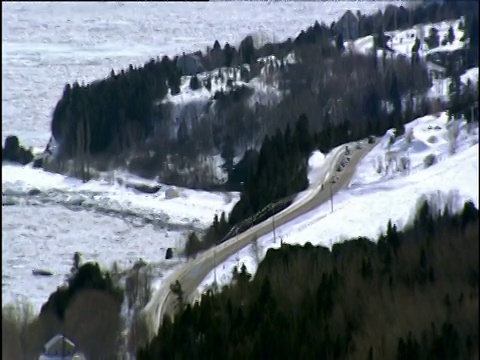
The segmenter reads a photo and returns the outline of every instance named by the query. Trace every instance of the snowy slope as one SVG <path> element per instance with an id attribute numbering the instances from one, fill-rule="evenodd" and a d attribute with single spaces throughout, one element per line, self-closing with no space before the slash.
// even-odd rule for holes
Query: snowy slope
<path id="1" fill-rule="evenodd" d="M 265 71 L 266 67 L 264 66 L 260 74 L 247 82 L 243 81 L 240 76 L 240 67 L 230 68 L 221 68 L 208 72 L 199 73 L 197 77 L 203 85 L 198 89 L 192 90 L 190 86 L 191 76 L 185 76 L 181 77 L 180 93 L 172 95 L 170 90 L 165 98 L 161 100 L 160 104 L 166 104 L 170 106 L 170 122 L 176 123 L 178 119 L 183 119 L 187 121 L 187 124 L 198 120 L 205 113 L 209 111 L 214 111 L 216 101 L 214 97 L 217 92 L 222 92 L 227 94 L 233 89 L 241 87 L 246 87 L 254 91 L 248 100 L 248 104 L 253 107 L 256 103 L 265 104 L 273 104 L 278 103 L 281 98 L 281 94 L 279 90 L 277 81 L 269 82 L 265 80 L 266 76 Z M 204 85 L 207 79 L 211 79 L 211 88 L 207 89 Z M 261 58 L 257 61 L 261 63 L 265 60 Z M 220 73 L 222 78 L 217 77 Z M 220 179 L 223 174 L 219 174 Z M 244 67 L 249 68 L 245 64 Z"/>
<path id="2" fill-rule="evenodd" d="M 429 116 L 417 119 L 405 127 L 413 129 L 413 139 L 408 147 L 404 135 L 391 145 L 391 149 L 404 153 L 408 152 L 411 163 L 410 172 L 390 172 L 386 174 L 377 174 L 377 168 L 379 156 L 384 162 L 391 130 L 361 162 L 349 188 L 338 193 L 334 199 L 334 212 L 331 213 L 330 204 L 325 204 L 295 220 L 276 229 L 276 244 L 271 233 L 258 239 L 259 259 L 263 258 L 269 248 L 276 248 L 280 246 L 280 238 L 284 243 L 298 244 L 313 243 L 331 247 L 333 243 L 359 236 L 366 236 L 373 239 L 383 231 L 389 219 L 401 228 L 411 221 L 418 200 L 423 196 L 432 197 L 440 202 L 445 200 L 445 194 L 451 192 L 455 194 L 452 207 L 456 210 L 467 200 L 471 200 L 478 206 L 478 127 L 471 128 L 468 134 L 465 122 L 457 121 L 460 129 L 457 152 L 450 156 L 448 144 L 445 140 L 448 136 L 446 115 L 442 113 L 439 117 Z M 230 283 L 233 267 L 244 263 L 250 273 L 255 273 L 257 266 L 253 247 L 249 245 L 220 265 L 215 270 L 219 285 Z M 425 169 L 423 162 L 426 155 L 436 153 L 439 162 Z M 199 294 L 212 285 L 214 277 L 214 270 L 205 279 L 198 289 Z M 438 138 L 437 142 L 430 142 L 432 136 Z"/>
<path id="3" fill-rule="evenodd" d="M 457 50 L 463 48 L 466 44 L 462 39 L 464 35 L 464 31 L 460 29 L 462 23 L 464 23 L 464 18 L 459 19 L 430 24 L 420 24 L 408 29 L 393 31 L 384 33 L 392 38 L 386 43 L 394 52 L 387 51 L 385 55 L 388 58 L 394 56 L 411 56 L 411 51 L 417 37 L 421 40 L 421 45 L 418 52 L 419 56 L 424 59 L 430 54 L 437 52 L 445 52 Z M 444 79 L 432 79 L 432 86 L 428 92 L 429 98 L 437 98 L 447 102 L 448 98 L 448 90 L 451 80 L 449 77 Z M 374 37 L 371 35 L 357 39 L 353 42 L 345 42 L 345 47 L 357 52 L 364 54 L 368 54 L 372 52 L 374 47 Z M 432 27 L 437 28 L 440 41 L 440 46 L 430 49 L 422 39 L 428 36 L 429 32 Z M 469 78 L 473 85 L 478 81 L 478 67 L 467 70 L 461 77 L 462 83 L 466 84 Z M 454 42 L 441 45 L 442 41 L 447 35 L 450 25 L 454 33 Z M 377 50 L 377 57 L 383 57 L 383 50 Z"/>
<path id="4" fill-rule="evenodd" d="M 443 21 L 438 23 L 420 24 L 408 29 L 385 32 L 392 39 L 386 43 L 398 54 L 407 56 L 411 56 L 411 50 L 414 45 L 416 36 L 421 40 L 421 44 L 419 51 L 419 55 L 424 58 L 428 54 L 436 52 L 457 50 L 464 47 L 465 43 L 460 40 L 464 35 L 464 31 L 459 29 L 459 24 L 465 21 L 461 17 L 460 19 L 449 21 Z M 363 53 L 369 53 L 373 50 L 374 38 L 370 35 L 353 41 L 353 50 Z M 440 45 L 430 50 L 426 44 L 422 39 L 428 36 L 429 32 L 432 27 L 437 28 L 440 41 Z M 445 45 L 441 45 L 442 39 L 447 35 L 450 25 L 453 29 L 455 38 L 453 42 Z M 346 42 L 346 47 L 351 46 Z"/>
<path id="5" fill-rule="evenodd" d="M 474 84 L 478 83 L 479 68 L 477 67 L 473 67 L 475 68 L 468 69 L 465 73 L 460 76 L 462 83 L 467 84 L 468 80 L 474 85 Z"/>

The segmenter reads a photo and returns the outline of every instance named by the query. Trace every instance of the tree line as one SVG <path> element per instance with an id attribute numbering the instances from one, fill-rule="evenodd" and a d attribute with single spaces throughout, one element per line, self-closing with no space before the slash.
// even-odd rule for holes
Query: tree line
<path id="1" fill-rule="evenodd" d="M 178 119 L 171 119 L 171 105 L 160 102 L 169 93 L 174 95 L 180 92 L 182 69 L 177 66 L 178 57 L 171 59 L 165 56 L 151 60 L 141 67 L 131 67 L 116 74 L 112 71 L 108 78 L 88 84 L 67 84 L 52 116 L 52 134 L 60 147 L 60 160 L 78 157 L 78 161 L 104 169 L 119 166 L 129 166 L 130 170 L 149 177 L 159 176 L 165 182 L 184 186 L 208 188 L 218 184 L 214 175 L 216 170 L 207 158 L 220 153 L 227 154 L 226 164 L 229 160 L 228 154 L 240 155 L 251 149 L 258 149 L 265 135 L 274 136 L 277 127 L 285 128 L 286 122 L 293 126 L 295 121 L 309 106 L 298 89 L 311 83 L 305 73 L 298 82 L 299 67 L 292 70 L 283 63 L 280 69 L 284 93 L 290 92 L 298 105 L 289 111 L 294 116 L 279 116 L 284 112 L 281 106 L 258 105 L 253 109 L 245 104 L 249 97 L 249 88 L 232 85 L 231 90 L 227 94 L 218 93 L 203 110 L 193 107 Z M 317 22 L 296 37 L 277 44 L 266 44 L 256 50 L 251 37 L 244 38 L 237 49 L 227 43 L 222 50 L 218 41 L 204 53 L 194 52 L 205 71 L 219 70 L 218 78 L 224 76 L 221 68 L 235 68 L 246 81 L 259 72 L 258 58 L 273 54 L 279 59 L 284 59 L 287 54 L 294 52 L 296 57 L 315 56 L 317 60 L 330 59 L 334 62 L 338 59 L 330 40 L 336 36 L 333 23 L 329 26 Z M 385 11 L 368 16 L 360 15 L 360 36 L 411 26 L 417 23 L 455 18 L 468 12 L 465 3 L 445 2 L 441 4 L 430 4 L 409 9 L 389 5 Z M 350 99 L 341 106 L 355 114 L 361 105 L 357 101 Z M 417 83 L 417 74 L 406 78 L 403 73 L 397 75 L 397 80 L 409 79 L 410 86 L 415 82 L 415 91 L 424 78 Z M 200 81 L 195 77 L 194 88 L 212 85 L 213 77 Z M 372 103 L 379 90 L 368 87 L 356 93 L 369 94 Z M 275 120 L 265 121 L 263 117 L 273 117 L 264 113 L 275 112 Z M 323 105 L 322 112 L 331 111 Z M 310 119 L 314 118 L 311 113 L 307 113 Z"/>
<path id="2" fill-rule="evenodd" d="M 249 275 L 244 265 L 233 270 L 233 281 L 218 292 L 210 290 L 193 306 L 185 303 L 181 286 L 171 285 L 178 299 L 178 311 L 174 319 L 165 318 L 156 337 L 143 348 L 137 348 L 139 359 L 164 358 L 248 358 L 269 357 L 345 359 L 386 359 L 462 359 L 478 357 L 478 211 L 471 202 L 465 203 L 463 210 L 454 215 L 450 210 L 458 201 L 450 196 L 442 210 L 435 201 L 419 202 L 417 214 L 411 225 L 401 232 L 390 222 L 375 243 L 365 238 L 356 238 L 334 245 L 332 249 L 308 244 L 301 246 L 282 245 L 280 249 L 268 251 L 255 276 Z M 77 253 L 67 283 L 51 295 L 36 318 L 27 306 L 6 306 L 2 308 L 2 358 L 38 358 L 43 344 L 59 332 L 73 340 L 79 350 L 90 358 L 114 359 L 126 351 L 122 332 L 126 327 L 121 310 L 124 293 L 118 286 L 120 275 L 117 269 L 106 273 L 93 263 L 81 264 Z M 128 328 L 141 337 L 142 329 L 132 325 Z M 142 342 L 140 338 L 127 346 L 134 347 Z"/>
<path id="3" fill-rule="evenodd" d="M 426 68 L 422 62 L 411 62 L 406 59 L 385 57 L 379 60 L 376 56 L 355 54 L 339 50 L 332 44 L 327 33 L 319 31 L 307 42 L 298 45 L 295 51 L 296 63 L 267 64 L 276 75 L 282 95 L 275 103 L 251 105 L 249 100 L 253 92 L 245 87 L 234 87 L 200 110 L 195 103 L 184 107 L 185 118 L 179 120 L 175 141 L 170 139 L 171 129 L 166 125 L 142 151 L 138 151 L 131 162 L 131 171 L 142 171 L 143 176 L 157 176 L 164 182 L 184 186 L 211 189 L 218 184 L 214 176 L 216 169 L 208 162 L 208 158 L 218 154 L 222 156 L 229 181 L 222 185 L 225 190 L 238 190 L 240 180 L 232 171 L 234 158 L 244 155 L 250 156 L 249 152 L 259 150 L 265 136 L 274 136 L 279 128 L 283 133 L 288 125 L 293 128 L 300 114 L 305 113 L 311 122 L 309 130 L 314 133 L 342 125 L 355 139 L 365 135 L 367 130 L 375 133 L 389 127 L 384 118 L 397 118 L 396 126 L 399 130 L 403 127 L 398 121 L 404 114 L 413 111 L 413 99 L 406 105 L 402 105 L 402 98 L 409 94 L 423 94 L 430 85 Z M 172 109 L 170 104 L 161 104 L 162 118 L 168 118 Z M 394 113 L 388 109 L 393 106 Z M 422 95 L 416 95 L 420 100 Z"/>
<path id="4" fill-rule="evenodd" d="M 365 238 L 356 238 L 334 245 L 331 250 L 321 246 L 315 247 L 308 243 L 304 246 L 283 245 L 280 249 L 268 251 L 254 278 L 247 272 L 245 266 L 234 270 L 232 283 L 223 287 L 219 292 L 208 290 L 199 303 L 186 304 L 181 300 L 182 290 L 177 291 L 180 306 L 174 318 L 165 317 L 157 335 L 148 346 L 138 351 L 138 359 L 184 359 L 307 358 L 340 359 L 467 359 L 478 358 L 478 209 L 469 201 L 458 214 L 451 213 L 448 206 L 440 210 L 434 202 L 422 202 L 412 225 L 400 232 L 390 221 L 385 232 L 374 242 Z"/>

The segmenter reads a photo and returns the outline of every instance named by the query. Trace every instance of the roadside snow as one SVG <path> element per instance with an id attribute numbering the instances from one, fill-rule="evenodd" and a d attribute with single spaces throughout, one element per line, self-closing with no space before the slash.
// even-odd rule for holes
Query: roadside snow
<path id="1" fill-rule="evenodd" d="M 470 80 L 472 84 L 476 84 L 478 82 L 479 68 L 477 67 L 473 67 L 475 68 L 468 69 L 465 73 L 460 76 L 462 83 L 467 84 L 468 80 Z"/>
<path id="2" fill-rule="evenodd" d="M 423 196 L 431 197 L 440 202 L 445 201 L 447 193 L 451 192 L 455 195 L 453 207 L 457 211 L 466 200 L 472 200 L 478 208 L 478 127 L 471 128 L 468 133 L 466 123 L 460 120 L 456 122 L 460 129 L 456 154 L 449 155 L 447 122 L 445 113 L 441 113 L 439 117 L 430 115 L 417 119 L 406 125 L 407 130 L 412 129 L 413 137 L 410 143 L 402 135 L 390 147 L 390 151 L 396 152 L 400 155 L 408 155 L 411 163 L 410 172 L 390 172 L 386 174 L 377 173 L 378 158 L 385 162 L 385 155 L 389 148 L 390 131 L 382 138 L 376 146 L 360 163 L 349 187 L 339 192 L 334 198 L 334 212 L 331 213 L 330 204 L 325 204 L 294 220 L 276 229 L 276 243 L 271 233 L 258 238 L 259 260 L 264 257 L 268 249 L 280 247 L 280 238 L 284 243 L 297 244 L 309 243 L 331 247 L 335 243 L 354 237 L 365 236 L 374 239 L 384 230 L 389 219 L 401 229 L 412 220 L 417 202 Z M 252 245 L 248 245 L 215 269 L 218 286 L 226 285 L 231 281 L 233 268 L 245 265 L 249 273 L 254 274 L 258 266 Z M 198 288 L 199 294 L 211 287 L 214 281 L 214 270 L 204 280 Z M 437 163 L 425 169 L 423 163 L 425 156 L 433 152 L 439 158 Z M 429 142 L 433 135 L 437 138 L 437 142 Z"/>

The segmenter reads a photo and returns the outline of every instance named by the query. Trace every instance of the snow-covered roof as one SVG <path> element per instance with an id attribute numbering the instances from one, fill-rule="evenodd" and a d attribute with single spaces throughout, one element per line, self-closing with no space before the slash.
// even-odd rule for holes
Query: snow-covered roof
<path id="1" fill-rule="evenodd" d="M 69 350 L 74 349 L 75 349 L 75 344 L 70 340 L 63 335 L 59 334 L 57 334 L 48 341 L 44 346 L 45 353 L 49 353 L 51 349 L 52 349 L 56 348 L 59 343 L 63 342 L 62 346 Z"/>
<path id="2" fill-rule="evenodd" d="M 446 71 L 446 68 L 442 66 L 429 61 L 427 61 L 426 64 L 428 69 L 430 70 L 442 72 Z"/>

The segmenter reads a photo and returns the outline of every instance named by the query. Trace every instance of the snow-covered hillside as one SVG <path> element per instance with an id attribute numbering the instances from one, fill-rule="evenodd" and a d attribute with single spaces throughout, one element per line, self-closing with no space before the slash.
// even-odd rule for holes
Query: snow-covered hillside
<path id="1" fill-rule="evenodd" d="M 391 38 L 386 44 L 398 54 L 410 56 L 416 37 L 422 42 L 418 52 L 423 59 L 428 54 L 435 52 L 448 51 L 456 50 L 464 47 L 465 42 L 461 40 L 464 36 L 464 32 L 460 24 L 464 24 L 464 18 L 460 19 L 429 24 L 420 24 L 408 29 L 403 30 L 391 31 L 384 33 Z M 374 37 L 370 35 L 353 41 L 353 50 L 363 53 L 369 53 L 373 50 L 374 44 Z M 424 40 L 429 34 L 431 27 L 437 28 L 440 42 L 440 45 L 430 50 Z M 450 25 L 454 33 L 454 42 L 442 45 L 442 40 L 447 36 Z M 349 47 L 350 45 L 347 41 L 344 46 Z"/>
<path id="2" fill-rule="evenodd" d="M 469 69 L 463 74 L 462 74 L 460 78 L 463 84 L 467 84 L 470 79 L 471 84 L 473 85 L 477 83 L 478 83 L 479 72 L 479 68 L 478 67 L 474 67 L 474 68 Z"/>
<path id="3" fill-rule="evenodd" d="M 241 75 L 241 68 L 251 71 L 248 65 L 242 65 L 241 67 L 229 68 L 224 67 L 208 72 L 199 73 L 197 77 L 201 84 L 200 88 L 193 90 L 190 85 L 192 76 L 183 76 L 181 79 L 180 92 L 172 96 L 171 92 L 159 103 L 170 105 L 169 114 L 169 119 L 173 124 L 179 119 L 183 119 L 190 123 L 200 118 L 204 113 L 214 111 L 212 106 L 215 102 L 214 97 L 217 92 L 228 94 L 232 90 L 245 87 L 253 91 L 248 100 L 248 104 L 253 107 L 255 103 L 266 104 L 275 104 L 280 100 L 281 94 L 278 88 L 278 83 L 272 74 L 268 81 L 269 74 L 267 70 L 269 68 L 269 64 L 264 65 L 267 60 L 274 65 L 278 65 L 279 61 L 272 56 L 268 59 L 262 58 L 258 59 L 258 63 L 263 65 L 259 75 L 253 77 L 248 81 L 242 80 Z M 205 87 L 208 80 L 210 84 L 210 88 Z"/>
<path id="4" fill-rule="evenodd" d="M 130 65 L 138 66 L 157 56 L 174 56 L 199 50 L 203 51 L 217 40 L 223 45 L 227 42 L 235 47 L 248 35 L 252 35 L 256 45 L 293 38 L 317 20 L 328 24 L 339 19 L 347 10 L 360 11 L 366 15 L 385 8 L 391 1 L 273 2 L 234 2 L 181 2 L 175 3 L 161 2 L 95 2 L 87 3 L 65 2 L 34 2 L 30 3 L 12 2 L 5 3 L 2 13 L 2 83 L 5 90 L 2 94 L 2 142 L 9 133 L 17 134 L 29 146 L 43 147 L 47 143 L 50 133 L 51 112 L 62 93 L 64 85 L 76 80 L 87 83 L 107 76 L 113 67 L 116 73 Z M 404 2 L 398 1 L 397 6 Z"/>
<path id="5" fill-rule="evenodd" d="M 169 94 L 161 103 L 170 103 L 173 108 L 171 112 L 171 121 L 180 118 L 199 117 L 212 102 L 213 97 L 217 91 L 227 92 L 232 88 L 245 86 L 254 91 L 249 102 L 252 106 L 257 103 L 268 104 L 273 104 L 281 99 L 281 92 L 279 91 L 275 71 L 280 65 L 280 60 L 272 55 L 256 60 L 262 67 L 260 74 L 247 82 L 242 80 L 240 74 L 240 67 L 234 68 L 223 68 L 199 74 L 198 77 L 202 82 L 209 78 L 212 78 L 211 87 L 208 91 L 204 86 L 197 90 L 191 90 L 190 85 L 191 76 L 183 76 L 180 94 L 173 96 Z M 384 33 L 391 39 L 386 43 L 394 52 L 386 51 L 386 56 L 410 56 L 416 38 L 421 39 L 421 45 L 418 53 L 422 59 L 426 59 L 427 55 L 437 52 L 453 51 L 465 47 L 463 26 L 464 18 L 431 24 L 421 24 L 405 30 L 392 31 Z M 351 42 L 345 42 L 345 47 L 354 51 L 365 54 L 371 53 L 374 47 L 374 36 L 370 35 Z M 430 97 L 446 100 L 450 79 L 432 79 L 433 84 L 429 93 Z M 437 29 L 440 45 L 430 50 L 424 39 L 429 33 L 431 28 Z M 469 78 L 474 84 L 478 76 L 478 67 L 466 72 L 462 77 L 464 84 Z M 447 41 L 449 27 L 453 27 L 454 41 L 442 44 L 442 41 Z M 284 58 L 285 63 L 295 63 L 295 55 L 292 53 Z M 383 56 L 384 50 L 377 50 L 379 58 Z M 242 66 L 249 70 L 248 65 Z M 186 111 L 191 113 L 186 117 Z"/>
<path id="6" fill-rule="evenodd" d="M 461 18 L 460 19 L 430 24 L 420 24 L 408 29 L 388 32 L 384 33 L 391 39 L 386 44 L 394 51 L 377 50 L 378 57 L 383 57 L 384 55 L 388 58 L 394 56 L 403 56 L 410 57 L 416 38 L 420 40 L 421 44 L 418 53 L 421 59 L 427 60 L 427 56 L 439 52 L 450 52 L 464 48 L 466 44 L 463 27 L 465 19 Z M 428 93 L 428 97 L 448 101 L 448 91 L 451 80 L 450 78 L 434 78 L 432 81 L 432 86 Z M 364 54 L 372 53 L 374 46 L 374 37 L 371 35 L 357 39 L 353 42 L 345 42 L 345 47 L 352 50 Z M 430 49 L 424 39 L 428 36 L 431 28 L 435 28 L 438 32 L 438 37 L 440 42 L 439 46 Z M 478 81 L 478 66 L 466 71 L 461 77 L 462 83 L 466 84 L 469 78 L 473 85 Z M 449 27 L 452 27 L 454 37 L 452 42 L 447 42 Z"/>
<path id="7" fill-rule="evenodd" d="M 446 200 L 448 193 L 454 194 L 451 201 L 455 211 L 461 206 L 465 200 L 472 200 L 478 208 L 478 126 L 468 126 L 462 119 L 448 125 L 446 113 L 442 113 L 438 116 L 430 115 L 417 119 L 406 125 L 407 130 L 406 135 L 398 137 L 394 143 L 390 144 L 392 130 L 388 132 L 368 155 L 360 163 L 348 189 L 339 192 L 334 198 L 334 210 L 331 214 L 330 203 L 321 206 L 287 224 L 276 229 L 276 243 L 271 233 L 258 238 L 259 259 L 263 258 L 269 248 L 276 248 L 280 246 L 280 238 L 284 243 L 297 244 L 311 243 L 330 247 L 335 243 L 354 237 L 365 236 L 375 239 L 385 228 L 389 219 L 401 229 L 412 220 L 417 202 L 424 196 L 433 198 L 441 202 Z M 244 263 L 250 273 L 255 273 L 257 266 L 253 246 L 249 245 L 220 265 L 215 269 L 217 280 L 220 285 L 229 283 L 234 265 L 239 267 Z M 199 287 L 199 294 L 211 286 L 214 280 L 213 270 Z M 459 130 L 454 154 L 448 141 L 455 126 Z M 400 172 L 401 157 L 410 160 L 410 167 Z M 434 153 L 437 162 L 427 167 L 425 159 Z M 392 159 L 389 170 L 385 171 L 388 163 L 388 159 Z"/>

